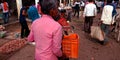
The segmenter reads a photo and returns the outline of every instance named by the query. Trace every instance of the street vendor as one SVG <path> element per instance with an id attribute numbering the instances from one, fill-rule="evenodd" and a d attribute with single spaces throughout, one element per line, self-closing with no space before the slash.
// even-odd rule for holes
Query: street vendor
<path id="1" fill-rule="evenodd" d="M 62 56 L 61 46 L 62 38 L 62 26 L 56 21 L 55 20 L 55 16 L 57 16 L 58 12 L 58 9 L 56 5 L 57 5 L 57 1 L 55 0 L 39 0 L 41 8 L 42 13 L 43 13 L 41 18 L 39 18 L 33 22 L 31 26 L 31 30 L 29 35 L 28 37 L 28 41 L 35 41 L 36 45 L 35 46 L 35 60 L 57 60 L 59 59 L 57 58 Z M 53 15 L 54 13 L 55 15 Z"/>

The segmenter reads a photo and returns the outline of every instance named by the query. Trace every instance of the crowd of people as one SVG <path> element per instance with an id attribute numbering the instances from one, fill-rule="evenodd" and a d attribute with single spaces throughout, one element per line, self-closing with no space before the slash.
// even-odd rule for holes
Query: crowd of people
<path id="1" fill-rule="evenodd" d="M 101 22 L 99 24 L 101 28 L 101 29 L 104 33 L 104 40 L 102 41 L 101 42 L 102 45 L 104 45 L 108 43 L 109 42 L 107 38 L 108 34 L 110 31 L 109 29 L 110 27 L 113 23 L 112 24 L 113 16 L 114 16 L 118 13 L 116 11 L 116 7 L 115 3 L 112 2 L 112 0 L 108 0 L 106 1 L 102 4 L 100 4 L 102 2 L 98 2 L 100 3 L 98 4 L 94 3 L 94 1 L 90 1 L 90 0 L 88 1 L 93 3 L 88 3 L 85 7 L 84 11 L 83 16 L 85 16 L 85 22 L 84 20 L 85 23 L 84 24 L 85 32 L 90 33 L 91 33 L 90 29 L 91 31 L 91 27 L 93 23 L 93 19 L 97 14 L 98 13 L 102 12 L 101 13 L 101 17 L 100 18 Z M 89 31 L 86 31 L 87 30 Z"/>
<path id="2" fill-rule="evenodd" d="M 22 39 L 25 33 L 25 37 L 28 37 L 28 41 L 34 42 L 36 43 L 35 48 L 36 46 L 35 51 L 35 59 L 38 60 L 57 60 L 59 59 L 57 58 L 62 56 L 61 45 L 62 37 L 63 35 L 62 30 L 63 32 L 62 26 L 56 21 L 60 20 L 61 16 L 60 18 L 60 13 L 58 9 L 58 1 L 54 0 L 49 0 L 51 1 L 45 0 L 40 0 L 38 5 L 40 6 L 40 9 L 38 9 L 33 5 L 35 4 L 31 4 L 31 5 L 28 10 L 28 16 L 32 21 L 31 29 L 29 31 L 29 29 L 26 22 L 25 17 L 25 6 L 23 6 L 23 8 L 21 10 L 20 18 L 20 22 L 22 27 L 21 31 L 21 35 Z M 113 1 L 109 0 L 105 1 L 104 3 L 100 2 L 98 3 L 97 1 L 97 3 L 93 0 L 88 0 L 87 2 L 82 5 L 83 10 L 83 14 L 82 14 L 85 19 L 84 22 L 84 31 L 89 34 L 91 33 L 91 27 L 93 23 L 94 18 L 96 17 L 98 13 L 102 13 L 100 20 L 100 24 L 99 22 L 102 31 L 105 33 L 105 36 L 103 41 L 101 41 L 101 44 L 107 44 L 109 42 L 106 36 L 107 36 L 109 31 L 109 27 L 110 27 L 113 16 L 117 13 L 116 10 L 116 5 L 111 2 Z M 75 17 L 76 13 L 78 14 L 77 16 L 79 19 L 79 13 L 81 6 L 79 2 L 80 1 L 76 1 L 74 5 L 74 15 Z M 39 14 L 39 12 L 41 13 L 42 11 L 42 14 Z M 26 30 L 25 31 L 25 32 L 22 31 Z M 27 6 L 26 7 L 27 9 Z"/>
<path id="3" fill-rule="evenodd" d="M 61 51 L 62 46 L 61 46 L 63 34 L 63 30 L 62 25 L 58 22 L 64 17 L 60 15 L 60 11 L 58 9 L 58 1 L 56 0 L 39 0 L 37 7 L 36 7 L 34 3 L 30 3 L 30 5 L 27 5 L 27 3 L 24 3 L 20 11 L 19 22 L 21 25 L 21 38 L 27 38 L 27 41 L 34 42 L 36 43 L 35 48 L 35 60 L 57 60 L 64 56 L 62 53 L 62 49 Z M 96 17 L 98 13 L 102 13 L 102 14 L 100 18 L 100 26 L 102 30 L 105 34 L 105 37 L 103 41 L 102 40 L 102 44 L 107 44 L 109 41 L 106 36 L 107 36 L 109 32 L 109 28 L 112 23 L 111 22 L 114 15 L 117 14 L 116 9 L 117 4 L 115 2 L 114 4 L 112 0 L 103 1 L 105 2 L 99 1 L 90 0 L 86 1 L 76 1 L 72 7 L 74 11 L 74 15 L 72 16 L 76 16 L 76 12 L 79 19 L 79 12 L 82 8 L 83 12 L 82 16 L 83 16 L 85 20 L 84 21 L 84 31 L 89 34 L 91 33 L 91 27 L 93 23 L 94 18 Z M 3 19 L 5 24 L 8 23 L 9 19 L 8 16 L 9 6 L 7 2 L 3 0 L 3 2 L 1 4 L 3 11 Z M 28 16 L 29 20 L 30 18 L 32 22 L 31 29 L 29 29 L 26 19 L 26 16 Z"/>
<path id="4" fill-rule="evenodd" d="M 75 2 L 73 6 L 74 11 L 75 9 L 74 14 L 75 17 L 77 11 L 78 14 L 77 16 L 79 19 L 79 12 L 81 8 L 82 7 L 84 6 L 85 7 L 81 10 L 83 10 L 83 14 L 82 14 L 85 20 L 84 21 L 84 31 L 89 34 L 91 33 L 91 27 L 93 23 L 94 18 L 98 15 L 96 14 L 99 14 L 100 12 L 101 16 L 100 18 L 101 22 L 99 24 L 102 30 L 103 32 L 104 30 L 105 35 L 104 36 L 104 40 L 102 41 L 101 42 L 102 45 L 107 44 L 109 42 L 107 38 L 109 31 L 110 25 L 112 25 L 113 16 L 115 16 L 117 14 L 116 9 L 118 5 L 118 1 L 106 0 L 102 1 L 90 0 L 84 1 L 80 1 L 79 0 Z M 83 6 L 81 6 L 81 3 L 82 2 L 84 3 L 84 5 L 82 4 Z"/>

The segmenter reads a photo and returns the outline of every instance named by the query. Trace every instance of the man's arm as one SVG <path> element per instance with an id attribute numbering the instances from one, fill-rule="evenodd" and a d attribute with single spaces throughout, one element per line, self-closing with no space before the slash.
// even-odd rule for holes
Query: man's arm
<path id="1" fill-rule="evenodd" d="M 61 47 L 62 39 L 62 27 L 60 27 L 54 32 L 53 39 L 53 49 L 52 49 L 54 54 L 59 57 L 63 56 L 62 55 Z"/>
<path id="2" fill-rule="evenodd" d="M 29 36 L 27 38 L 28 41 L 33 42 L 34 41 L 34 37 L 32 27 L 31 25 L 31 30 Z"/>

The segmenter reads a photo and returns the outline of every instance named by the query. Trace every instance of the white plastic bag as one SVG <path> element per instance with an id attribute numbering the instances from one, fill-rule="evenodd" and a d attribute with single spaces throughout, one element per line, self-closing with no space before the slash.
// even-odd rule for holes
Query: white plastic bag
<path id="1" fill-rule="evenodd" d="M 91 26 L 91 34 L 90 34 L 92 38 L 98 39 L 99 41 L 103 41 L 104 39 L 104 33 L 99 26 Z"/>

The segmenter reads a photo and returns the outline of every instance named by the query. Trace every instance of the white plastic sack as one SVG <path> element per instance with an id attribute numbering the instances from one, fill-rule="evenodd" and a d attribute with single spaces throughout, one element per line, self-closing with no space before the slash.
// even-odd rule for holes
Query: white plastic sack
<path id="1" fill-rule="evenodd" d="M 91 34 L 90 34 L 92 38 L 99 39 L 97 40 L 103 41 L 104 39 L 104 33 L 99 26 L 91 26 Z"/>

